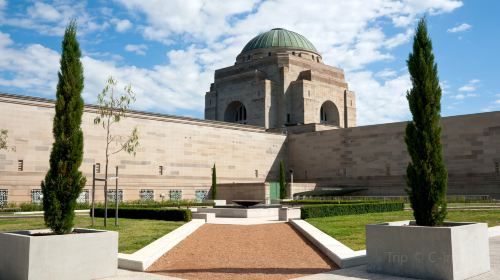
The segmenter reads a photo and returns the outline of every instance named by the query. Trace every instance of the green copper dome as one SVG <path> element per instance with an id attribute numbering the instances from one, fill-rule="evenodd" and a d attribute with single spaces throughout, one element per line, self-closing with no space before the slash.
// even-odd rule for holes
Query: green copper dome
<path id="1" fill-rule="evenodd" d="M 312 52 L 317 53 L 318 52 L 312 43 L 307 39 L 303 36 L 297 33 L 281 28 L 275 28 L 271 30 L 261 34 L 255 37 L 248 42 L 243 49 L 242 52 L 243 53 L 253 50 L 263 48 L 268 48 L 277 47 L 286 48 L 301 49 Z"/>

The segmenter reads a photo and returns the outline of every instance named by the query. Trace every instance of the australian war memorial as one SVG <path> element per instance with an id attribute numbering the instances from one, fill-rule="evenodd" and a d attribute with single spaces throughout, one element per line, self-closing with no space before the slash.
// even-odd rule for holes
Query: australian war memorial
<path id="1" fill-rule="evenodd" d="M 110 190 L 106 193 L 101 185 L 97 186 L 96 199 L 100 202 L 105 198 L 122 200 L 205 199 L 211 190 L 212 166 L 217 165 L 217 198 L 229 201 L 236 199 L 255 199 L 269 201 L 278 198 L 277 185 L 280 162 L 285 163 L 287 171 L 293 171 L 294 183 L 288 185 L 287 195 L 325 188 L 352 187 L 359 190 L 352 195 L 373 196 L 405 196 L 406 169 L 409 159 L 404 139 L 404 133 L 407 122 L 357 126 L 356 97 L 354 92 L 349 90 L 343 70 L 324 64 L 322 55 L 308 39 L 297 33 L 276 27 L 251 39 L 237 56 L 234 65 L 214 71 L 214 80 L 205 96 L 204 120 L 193 118 L 138 111 L 128 111 L 126 120 L 117 127 L 117 134 L 128 134 L 130 127 L 137 127 L 140 135 L 140 148 L 135 157 L 125 154 L 117 154 L 109 163 L 120 168 L 120 185 L 118 191 Z M 0 92 L 0 129 L 9 130 L 8 145 L 14 149 L 0 151 L 0 204 L 28 202 L 41 203 L 40 183 L 47 171 L 53 139 L 51 134 L 55 100 Z M 500 198 L 500 111 L 441 118 L 443 151 L 448 173 L 448 195 L 476 195 Z M 104 161 L 105 134 L 101 127 L 94 124 L 96 106 L 86 104 L 81 125 L 84 136 L 84 158 L 80 169 L 87 178 L 87 184 L 78 198 L 78 202 L 88 202 L 92 194 L 91 176 L 101 177 Z"/>
<path id="2" fill-rule="evenodd" d="M 310 41 L 300 34 L 281 28 L 276 28 L 259 35 L 250 40 L 236 58 L 235 64 L 215 71 L 214 80 L 205 96 L 205 119 L 239 123 L 264 127 L 268 129 L 274 129 L 303 124 L 321 123 L 344 128 L 356 126 L 356 113 L 355 94 L 348 89 L 343 70 L 324 64 L 321 55 Z"/>

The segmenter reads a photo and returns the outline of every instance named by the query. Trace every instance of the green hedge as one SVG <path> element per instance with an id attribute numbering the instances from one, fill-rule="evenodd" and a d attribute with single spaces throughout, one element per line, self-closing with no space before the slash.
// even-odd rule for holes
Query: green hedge
<path id="1" fill-rule="evenodd" d="M 181 200 L 177 201 L 173 200 L 168 200 L 166 201 L 132 201 L 124 202 L 120 203 L 120 207 L 127 208 L 151 208 L 174 207 L 191 207 L 212 206 L 216 205 L 212 202 L 199 202 L 192 200 Z"/>
<path id="2" fill-rule="evenodd" d="M 153 208 L 119 208 L 118 213 L 120 218 L 141 219 L 161 220 L 170 221 L 191 221 L 192 217 L 192 212 L 188 209 L 175 209 Z M 95 208 L 95 217 L 104 217 L 104 208 Z M 115 210 L 108 207 L 108 218 L 113 218 L 115 215 Z"/>
<path id="3" fill-rule="evenodd" d="M 378 203 L 381 201 L 377 200 L 291 200 L 289 201 L 283 201 L 280 203 L 287 205 L 305 205 L 324 204 L 349 204 L 370 203 Z"/>
<path id="4" fill-rule="evenodd" d="M 306 205 L 301 208 L 301 218 L 303 219 L 319 217 L 323 217 L 344 215 L 348 215 L 370 213 L 385 212 L 396 211 L 400 211 L 404 210 L 404 203 L 400 202 L 386 202 L 382 203 L 369 203 L 347 204 L 333 204 L 311 205 Z"/>

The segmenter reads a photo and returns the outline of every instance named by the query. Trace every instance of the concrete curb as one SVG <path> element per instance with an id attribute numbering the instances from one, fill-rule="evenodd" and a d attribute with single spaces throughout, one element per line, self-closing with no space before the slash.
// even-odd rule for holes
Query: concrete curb
<path id="1" fill-rule="evenodd" d="M 137 271 L 144 271 L 158 259 L 191 234 L 204 224 L 205 224 L 205 220 L 201 219 L 193 219 L 193 220 L 185 224 L 132 254 L 128 254 L 118 253 L 118 266 L 119 268 Z"/>
<path id="2" fill-rule="evenodd" d="M 320 230 L 307 222 L 303 220 L 298 219 L 288 221 L 311 242 L 341 268 L 347 268 L 366 264 L 366 250 L 355 251 Z"/>

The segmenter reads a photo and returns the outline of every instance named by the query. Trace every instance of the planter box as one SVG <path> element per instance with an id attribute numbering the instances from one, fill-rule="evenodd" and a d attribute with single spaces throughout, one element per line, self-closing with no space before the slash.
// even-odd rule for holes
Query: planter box
<path id="1" fill-rule="evenodd" d="M 367 271 L 371 272 L 416 278 L 433 279 L 464 279 L 490 271 L 489 239 L 487 223 L 458 223 L 446 222 L 444 226 L 436 227 L 412 226 L 409 221 L 404 221 L 366 226 Z"/>
<path id="2" fill-rule="evenodd" d="M 49 279 L 91 279 L 112 276 L 116 274 L 117 270 L 118 242 L 118 232 L 102 231 L 87 229 L 75 229 L 77 234 L 36 236 L 30 234 L 51 232 L 47 230 L 41 230 L 23 231 L 0 233 L 0 279 L 38 279 L 42 280 Z"/>

